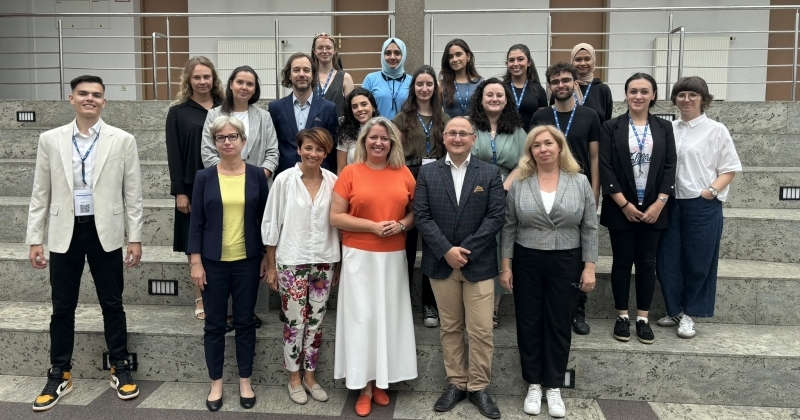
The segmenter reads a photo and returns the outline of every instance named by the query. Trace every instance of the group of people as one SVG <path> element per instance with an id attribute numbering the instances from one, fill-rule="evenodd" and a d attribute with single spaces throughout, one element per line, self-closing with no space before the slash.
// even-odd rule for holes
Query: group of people
<path id="1" fill-rule="evenodd" d="M 282 69 L 282 84 L 293 92 L 263 109 L 255 105 L 261 95 L 258 74 L 246 65 L 233 70 L 224 86 L 211 61 L 199 55 L 184 66 L 179 92 L 165 120 L 171 194 L 175 197 L 174 251 L 186 253 L 196 298 L 195 317 L 204 320 L 204 348 L 211 386 L 205 405 L 213 412 L 222 408 L 225 332 L 235 330 L 240 406 L 251 409 L 257 402 L 251 385 L 258 318 L 255 311 L 260 281 L 279 294 L 289 398 L 298 404 L 329 399 L 315 377 L 331 289 L 338 285 L 334 376 L 360 392 L 354 411 L 367 417 L 374 404 L 389 405 L 388 384 L 417 378 L 417 355 L 410 293 L 418 240 L 422 236 L 422 316 L 425 327 L 439 327 L 447 385 L 433 410 L 445 412 L 467 397 L 485 417 L 500 418 L 501 412 L 486 390 L 491 381 L 494 330 L 499 324 L 498 308 L 503 294 L 513 294 L 522 377 L 530 385 L 523 403 L 526 414 L 540 413 L 544 388 L 550 416 L 565 417 L 566 409 L 561 394 L 573 332 L 587 335 L 586 294 L 595 288 L 598 253 L 598 206 L 603 195 L 599 223 L 609 228 L 613 253 L 611 284 L 618 316 L 612 335 L 621 342 L 630 340 L 628 302 L 632 264 L 636 264 L 637 338 L 648 345 L 655 340 L 648 318 L 657 272 L 668 310 L 658 326 L 678 326 L 677 335 L 689 339 L 697 333 L 692 317 L 713 317 L 723 202 L 740 163 L 727 128 L 704 115 L 713 98 L 699 77 L 684 77 L 674 85 L 670 98 L 682 115 L 672 123 L 649 113 L 659 95 L 656 81 L 646 73 L 635 73 L 625 82 L 626 113 L 613 119 L 611 90 L 594 76 L 595 52 L 590 44 L 577 44 L 570 63 L 557 63 L 545 69 L 545 91 L 527 46 L 518 43 L 509 49 L 505 76 L 482 78 L 475 69 L 475 56 L 464 40 L 454 39 L 445 46 L 439 75 L 428 65 L 406 74 L 406 45 L 394 37 L 384 43 L 380 71 L 369 74 L 359 88 L 341 67 L 334 37 L 324 33 L 315 35 L 310 54 L 294 53 Z M 33 405 L 34 410 L 47 410 L 72 389 L 71 364 L 75 311 L 84 255 L 88 257 L 104 318 L 114 386 L 121 399 L 135 398 L 139 391 L 131 377 L 121 296 L 124 220 L 128 225 L 127 267 L 136 266 L 141 258 L 142 199 L 138 157 L 134 137 L 101 121 L 100 112 L 105 103 L 102 79 L 87 75 L 71 81 L 75 121 L 41 135 L 27 234 L 33 268 L 47 267 L 42 246 L 44 224 L 50 218 L 50 272 L 53 288 L 51 363 L 46 386 Z"/>

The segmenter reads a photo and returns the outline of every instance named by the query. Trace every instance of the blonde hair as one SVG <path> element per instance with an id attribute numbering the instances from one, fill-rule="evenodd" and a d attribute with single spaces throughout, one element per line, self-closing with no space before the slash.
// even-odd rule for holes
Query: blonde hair
<path id="1" fill-rule="evenodd" d="M 393 169 L 397 169 L 405 165 L 405 157 L 399 137 L 399 132 L 395 125 L 388 119 L 384 117 L 378 116 L 367 121 L 361 129 L 356 142 L 354 163 L 363 163 L 367 161 L 366 138 L 373 126 L 378 125 L 383 126 L 387 131 L 391 144 L 388 156 L 388 165 Z"/>
<path id="2" fill-rule="evenodd" d="M 581 172 L 581 168 L 571 153 L 568 142 L 563 134 L 559 129 L 552 125 L 539 125 L 532 129 L 529 133 L 526 139 L 523 153 L 518 166 L 519 171 L 515 179 L 522 180 L 537 173 L 537 165 L 531 151 L 533 141 L 541 134 L 547 132 L 553 136 L 560 149 L 558 157 L 558 161 L 560 169 L 571 174 L 576 174 Z"/>
<path id="3" fill-rule="evenodd" d="M 210 93 L 213 98 L 219 100 L 224 99 L 224 94 L 221 82 L 218 76 L 215 68 L 212 62 L 207 58 L 203 56 L 196 56 L 187 60 L 181 74 L 179 89 L 175 101 L 171 102 L 171 106 L 183 103 L 194 94 L 190 81 L 193 71 L 198 64 L 208 67 L 211 71 L 212 75 L 212 87 Z"/>
<path id="4" fill-rule="evenodd" d="M 248 139 L 245 132 L 245 128 L 242 122 L 238 118 L 231 116 L 223 115 L 218 117 L 213 121 L 209 127 L 210 136 L 213 140 L 217 133 L 221 130 L 227 125 L 229 125 L 236 129 L 243 143 Z"/>

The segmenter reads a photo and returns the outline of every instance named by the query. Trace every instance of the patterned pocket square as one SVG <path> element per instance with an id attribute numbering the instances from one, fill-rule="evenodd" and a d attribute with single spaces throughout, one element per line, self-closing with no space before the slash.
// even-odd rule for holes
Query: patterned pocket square
<path id="1" fill-rule="evenodd" d="M 484 190 L 480 185 L 478 186 L 474 189 L 473 193 L 477 193 L 484 192 Z"/>

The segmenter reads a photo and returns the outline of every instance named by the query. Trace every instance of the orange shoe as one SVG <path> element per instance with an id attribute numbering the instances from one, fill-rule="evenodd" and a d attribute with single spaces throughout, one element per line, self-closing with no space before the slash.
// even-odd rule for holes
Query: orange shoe
<path id="1" fill-rule="evenodd" d="M 371 411 L 371 398 L 369 395 L 365 395 L 361 394 L 358 398 L 355 408 L 356 413 L 360 416 L 364 417 L 369 415 Z"/>
<path id="2" fill-rule="evenodd" d="M 388 396 L 384 390 L 373 386 L 373 392 L 372 399 L 377 405 L 382 406 L 389 406 L 390 400 Z"/>

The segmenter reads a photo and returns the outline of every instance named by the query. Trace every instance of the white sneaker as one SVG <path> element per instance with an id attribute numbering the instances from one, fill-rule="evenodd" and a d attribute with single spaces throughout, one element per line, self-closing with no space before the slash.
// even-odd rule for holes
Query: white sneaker
<path id="1" fill-rule="evenodd" d="M 431 328 L 437 327 L 439 324 L 439 320 L 438 311 L 432 306 L 425 305 L 423 308 L 423 322 L 426 327 Z"/>
<path id="2" fill-rule="evenodd" d="M 673 327 L 679 324 L 681 317 L 681 315 L 676 316 L 674 317 L 670 317 L 667 315 L 662 318 L 658 320 L 657 321 L 657 325 L 661 327 Z"/>
<path id="3" fill-rule="evenodd" d="M 561 418 L 565 417 L 566 413 L 565 406 L 561 396 L 559 388 L 549 388 L 546 394 L 549 415 L 554 418 Z"/>
<path id="4" fill-rule="evenodd" d="M 692 338 L 696 335 L 695 324 L 691 317 L 685 315 L 681 318 L 677 332 L 678 337 L 688 339 Z"/>
<path id="5" fill-rule="evenodd" d="M 524 412 L 531 415 L 537 415 L 541 412 L 541 407 L 542 393 L 541 386 L 537 384 L 532 384 L 528 386 L 528 391 L 524 403 Z"/>

